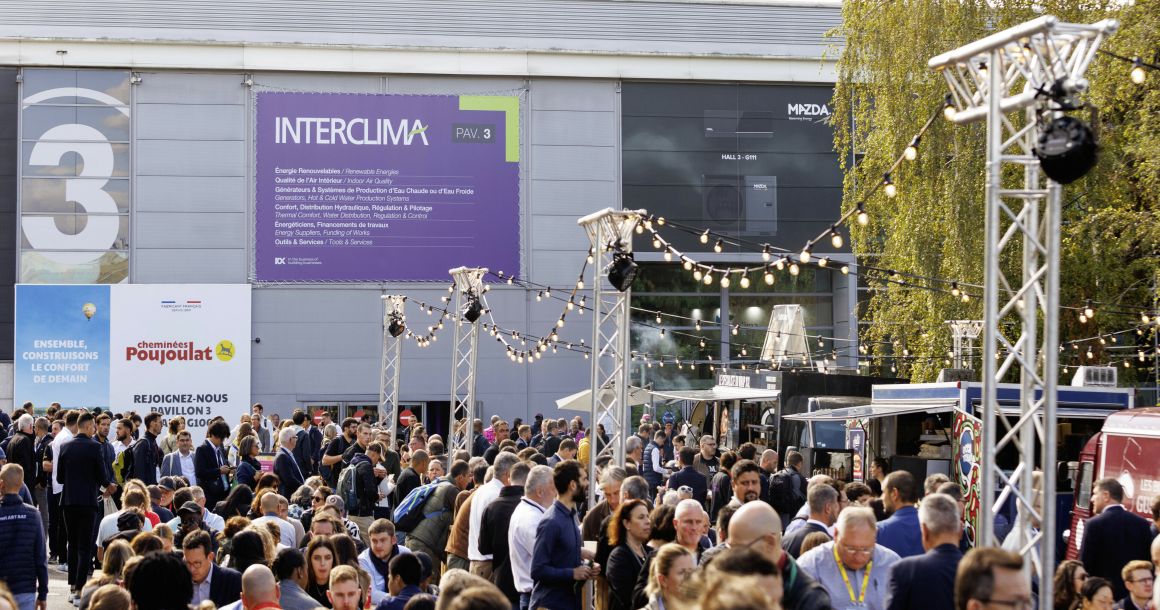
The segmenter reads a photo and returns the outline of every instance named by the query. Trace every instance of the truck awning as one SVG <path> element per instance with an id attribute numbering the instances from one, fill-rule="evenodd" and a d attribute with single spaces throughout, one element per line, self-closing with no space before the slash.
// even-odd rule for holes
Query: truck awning
<path id="1" fill-rule="evenodd" d="M 901 400 L 875 401 L 867 405 L 821 410 L 811 412 L 785 415 L 784 419 L 798 421 L 843 421 L 853 419 L 867 419 L 917 413 L 938 413 L 949 412 L 955 409 L 958 403 L 953 400 L 936 401 L 926 400 L 915 401 Z"/>
<path id="2" fill-rule="evenodd" d="M 653 396 L 664 399 L 698 401 L 729 401 L 733 400 L 752 401 L 772 400 L 778 398 L 780 390 L 769 390 L 727 387 L 718 386 L 710 389 L 698 390 L 655 390 L 650 392 Z"/>
<path id="3" fill-rule="evenodd" d="M 1098 419 L 1105 419 L 1111 414 L 1119 411 L 1115 409 L 1066 408 L 1064 407 L 1057 407 L 1056 412 L 1056 418 Z M 1020 407 L 1012 405 L 1002 405 L 1001 410 L 1003 414 L 1009 417 L 1018 416 L 1020 412 Z"/>

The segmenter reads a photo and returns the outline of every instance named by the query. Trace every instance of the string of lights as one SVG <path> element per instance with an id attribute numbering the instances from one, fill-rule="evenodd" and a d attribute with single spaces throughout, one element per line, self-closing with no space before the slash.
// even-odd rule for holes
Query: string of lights
<path id="1" fill-rule="evenodd" d="M 1147 70 L 1160 70 L 1160 65 L 1143 61 L 1140 56 L 1128 57 L 1100 48 L 1097 52 L 1123 62 L 1129 63 L 1132 67 L 1129 72 L 1129 77 L 1132 82 L 1136 84 L 1142 84 L 1146 81 L 1147 75 Z"/>

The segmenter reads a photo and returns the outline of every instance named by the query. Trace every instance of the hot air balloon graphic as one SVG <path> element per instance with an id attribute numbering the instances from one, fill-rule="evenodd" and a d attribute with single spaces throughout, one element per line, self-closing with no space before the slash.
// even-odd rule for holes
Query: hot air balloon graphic
<path id="1" fill-rule="evenodd" d="M 87 319 L 91 321 L 97 310 L 96 306 L 92 303 L 85 303 L 82 307 L 82 312 Z"/>

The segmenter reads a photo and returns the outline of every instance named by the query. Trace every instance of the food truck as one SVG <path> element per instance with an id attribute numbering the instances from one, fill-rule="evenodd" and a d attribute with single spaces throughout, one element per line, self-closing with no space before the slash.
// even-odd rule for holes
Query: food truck
<path id="1" fill-rule="evenodd" d="M 859 460 L 866 464 L 875 457 L 887 457 L 892 470 L 909 470 L 920 482 L 931 474 L 943 473 L 963 485 L 969 499 L 979 492 L 978 462 L 981 457 L 975 444 L 980 437 L 982 409 L 982 382 L 954 382 L 873 386 L 870 404 L 817 410 L 784 416 L 790 420 L 805 422 L 818 430 L 813 438 L 834 437 L 839 429 L 844 430 L 851 446 L 858 444 L 865 449 Z M 1110 415 L 1134 407 L 1134 390 L 1111 387 L 1059 386 L 1057 404 L 1057 464 L 1051 466 L 1059 472 L 1055 501 L 1059 515 L 1057 533 L 1061 538 L 1070 521 L 1067 516 L 1075 499 L 1073 492 L 1075 466 L 1090 439 L 1097 435 Z M 1014 416 L 1019 413 L 1021 388 L 1018 384 L 999 384 L 996 392 L 1003 415 Z M 1014 469 L 1019 459 L 1013 447 L 1007 447 L 995 457 L 997 465 L 1006 472 Z M 1003 535 L 1014 518 L 1014 502 L 1009 502 L 1001 509 L 996 529 Z M 968 510 L 970 519 L 978 518 Z"/>
<path id="2" fill-rule="evenodd" d="M 1160 494 L 1160 408 L 1152 407 L 1114 413 L 1108 416 L 1099 432 L 1090 438 L 1081 451 L 1075 471 L 1075 482 L 1067 547 L 1067 558 L 1077 559 L 1082 544 L 1085 520 L 1092 516 L 1091 499 L 1094 481 L 1110 477 L 1117 479 L 1124 487 L 1124 507 L 1151 521 L 1152 517 L 1151 506 Z"/>

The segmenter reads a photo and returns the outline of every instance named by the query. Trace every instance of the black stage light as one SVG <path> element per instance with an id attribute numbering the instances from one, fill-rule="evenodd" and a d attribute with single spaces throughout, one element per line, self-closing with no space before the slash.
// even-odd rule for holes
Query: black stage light
<path id="1" fill-rule="evenodd" d="M 1097 161 L 1097 146 L 1094 134 L 1088 126 L 1081 121 L 1069 116 L 1061 116 L 1051 121 L 1049 125 L 1041 131 L 1034 152 L 1035 156 L 1039 159 L 1045 174 L 1053 180 L 1061 184 L 1070 184 L 1087 174 Z"/>
<path id="2" fill-rule="evenodd" d="M 470 300 L 463 313 L 463 317 L 470 323 L 474 323 L 482 316 L 483 308 L 478 297 L 470 296 Z"/>
<path id="3" fill-rule="evenodd" d="M 617 252 L 609 269 L 608 276 L 609 281 L 618 291 L 623 292 L 629 289 L 638 271 L 638 267 L 631 253 Z"/>
<path id="4" fill-rule="evenodd" d="M 388 331 L 391 337 L 397 338 L 405 332 L 406 328 L 402 321 L 397 318 L 392 318 L 388 326 Z"/>

